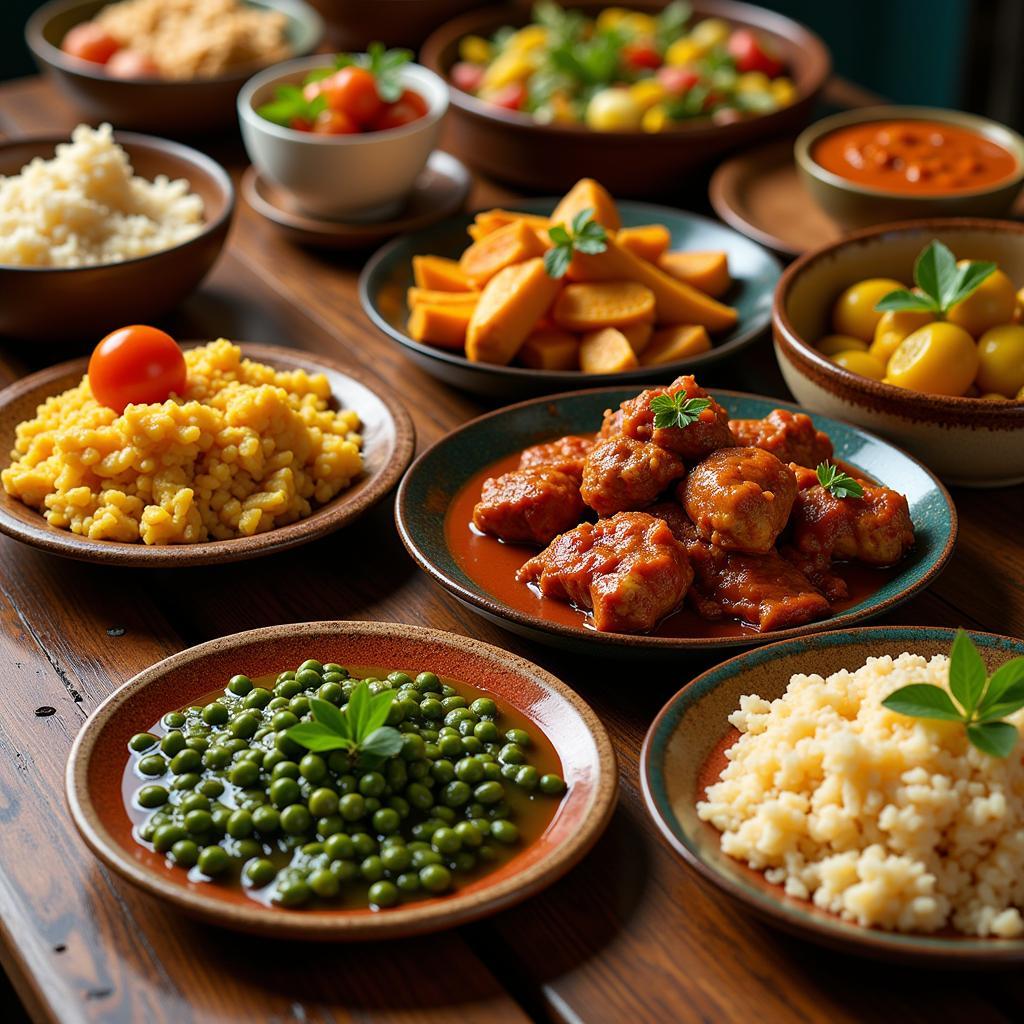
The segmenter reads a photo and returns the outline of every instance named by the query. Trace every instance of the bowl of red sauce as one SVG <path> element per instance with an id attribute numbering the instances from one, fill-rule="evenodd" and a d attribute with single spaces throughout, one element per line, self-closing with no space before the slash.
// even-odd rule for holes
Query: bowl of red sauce
<path id="1" fill-rule="evenodd" d="M 1024 181 L 1024 137 L 997 122 L 968 113 L 926 107 L 882 106 L 841 113 L 814 123 L 799 136 L 795 144 L 795 157 L 803 182 L 814 199 L 836 222 L 849 229 L 900 220 L 940 216 L 1004 216 L 1010 211 Z"/>

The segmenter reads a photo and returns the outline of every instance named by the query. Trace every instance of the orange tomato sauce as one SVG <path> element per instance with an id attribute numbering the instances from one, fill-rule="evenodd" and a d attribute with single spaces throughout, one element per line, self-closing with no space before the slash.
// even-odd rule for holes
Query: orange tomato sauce
<path id="1" fill-rule="evenodd" d="M 1011 178 L 1018 169 L 1018 160 L 1011 152 L 976 132 L 943 122 L 920 120 L 878 121 L 844 127 L 827 134 L 813 145 L 811 156 L 821 167 L 858 185 L 898 193 L 938 195 L 979 189 Z"/>

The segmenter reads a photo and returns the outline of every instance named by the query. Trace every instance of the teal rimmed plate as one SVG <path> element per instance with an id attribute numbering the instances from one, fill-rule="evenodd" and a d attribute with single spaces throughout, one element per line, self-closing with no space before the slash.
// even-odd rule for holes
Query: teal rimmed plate
<path id="1" fill-rule="evenodd" d="M 399 534 L 417 564 L 464 604 L 501 626 L 536 641 L 587 654 L 603 653 L 654 657 L 755 644 L 852 625 L 897 606 L 931 583 L 951 557 L 957 534 L 957 515 L 950 495 L 932 473 L 908 454 L 858 427 L 813 414 L 813 422 L 832 437 L 836 455 L 907 496 L 917 539 L 913 551 L 880 588 L 865 599 L 823 621 L 780 631 L 719 636 L 670 637 L 597 632 L 589 628 L 553 622 L 515 608 L 496 598 L 468 575 L 452 553 L 446 540 L 445 517 L 451 502 L 469 480 L 492 463 L 533 444 L 565 435 L 593 432 L 601 422 L 603 412 L 639 392 L 637 387 L 595 389 L 534 399 L 487 414 L 460 427 L 429 448 L 411 466 L 397 491 L 395 511 Z M 776 399 L 716 389 L 711 391 L 733 418 L 761 418 L 777 407 L 800 412 L 799 407 Z"/>
<path id="2" fill-rule="evenodd" d="M 946 627 L 878 626 L 836 631 L 775 643 L 741 654 L 700 675 L 672 697 L 650 726 L 641 751 L 640 777 L 647 810 L 670 845 L 704 880 L 770 923 L 804 939 L 844 951 L 893 961 L 973 969 L 1017 965 L 1024 961 L 1024 939 L 973 938 L 944 932 L 936 935 L 894 933 L 846 922 L 808 902 L 787 896 L 780 887 L 721 851 L 718 830 L 697 817 L 695 803 L 701 798 L 717 754 L 731 727 L 726 720 L 743 695 L 755 693 L 769 700 L 781 696 L 794 673 L 829 675 L 844 668 L 852 670 L 862 666 L 868 657 L 912 653 L 928 656 L 948 653 L 956 632 Z M 988 633 L 969 632 L 991 672 L 999 664 L 1024 654 L 1024 641 Z"/>
<path id="3" fill-rule="evenodd" d="M 473 215 L 455 217 L 411 235 L 402 236 L 385 245 L 368 262 L 360 278 L 359 293 L 364 310 L 375 325 L 404 348 L 407 355 L 425 371 L 451 385 L 479 394 L 505 398 L 522 397 L 567 389 L 603 386 L 630 381 L 643 382 L 660 373 L 690 372 L 735 354 L 755 340 L 769 324 L 774 290 L 781 273 L 779 262 L 769 251 L 730 228 L 702 216 L 642 202 L 624 201 L 617 204 L 624 227 L 663 223 L 671 230 L 670 249 L 726 251 L 734 284 L 723 300 L 739 310 L 739 322 L 732 332 L 714 337 L 712 349 L 679 363 L 656 368 L 642 367 L 616 374 L 590 374 L 579 371 L 541 371 L 520 367 L 469 362 L 463 355 L 413 340 L 404 330 L 409 313 L 405 291 L 413 284 L 412 256 L 428 253 L 457 259 L 470 241 L 465 231 Z M 553 210 L 557 199 L 534 199 L 518 203 L 515 209 L 544 216 Z"/>

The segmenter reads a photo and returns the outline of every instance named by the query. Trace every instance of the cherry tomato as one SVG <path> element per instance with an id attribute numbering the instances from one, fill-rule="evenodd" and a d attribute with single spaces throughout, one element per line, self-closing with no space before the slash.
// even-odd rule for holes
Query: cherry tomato
<path id="1" fill-rule="evenodd" d="M 289 123 L 289 127 L 294 130 L 299 131 L 309 132 L 313 131 L 314 125 L 313 121 L 303 117 L 293 117 Z"/>
<path id="2" fill-rule="evenodd" d="M 778 76 L 784 69 L 783 63 L 766 51 L 752 31 L 748 29 L 737 29 L 730 36 L 727 45 L 728 52 L 733 58 L 740 73 L 759 71 L 771 78 Z"/>
<path id="3" fill-rule="evenodd" d="M 325 96 L 328 106 L 331 110 L 346 114 L 361 126 L 368 126 L 380 115 L 384 103 L 378 94 L 375 76 L 368 70 L 357 66 L 351 65 L 341 69 L 333 75 L 321 82 L 321 93 Z"/>
<path id="4" fill-rule="evenodd" d="M 410 89 L 405 89 L 400 96 L 398 102 L 406 103 L 421 116 L 426 115 L 429 108 L 426 100 L 419 94 Z"/>
<path id="5" fill-rule="evenodd" d="M 155 77 L 159 77 L 159 69 L 153 61 L 145 55 L 129 49 L 122 49 L 114 53 L 105 66 L 108 74 L 114 77 L 127 79 Z"/>
<path id="6" fill-rule="evenodd" d="M 527 90 L 523 83 L 515 82 L 495 92 L 489 99 L 492 104 L 505 109 L 516 111 L 521 109 L 527 97 Z"/>
<path id="7" fill-rule="evenodd" d="M 355 134 L 360 132 L 360 127 L 350 115 L 340 110 L 327 109 L 318 114 L 312 128 L 313 132 L 319 134 L 337 135 L 346 134 Z"/>
<path id="8" fill-rule="evenodd" d="M 452 83 L 458 88 L 466 92 L 475 93 L 480 88 L 486 71 L 482 66 L 466 62 L 459 62 L 452 67 L 450 75 Z"/>
<path id="9" fill-rule="evenodd" d="M 132 325 L 117 330 L 106 336 L 94 349 L 89 361 L 88 376 L 91 391 L 98 402 L 120 413 L 130 404 L 163 403 L 172 393 L 183 394 L 187 378 L 187 370 L 183 354 L 174 339 L 164 332 L 150 326 Z"/>
<path id="10" fill-rule="evenodd" d="M 689 91 L 699 80 L 699 76 L 688 68 L 669 66 L 664 66 L 659 69 L 656 76 L 658 81 L 668 94 L 675 96 L 679 96 Z"/>
<path id="11" fill-rule="evenodd" d="M 72 27 L 63 38 L 62 49 L 68 54 L 83 60 L 101 64 L 105 64 L 120 47 L 119 43 L 99 25 L 90 21 Z"/>
<path id="12" fill-rule="evenodd" d="M 649 41 L 638 41 L 625 44 L 622 49 L 622 62 L 626 67 L 637 70 L 644 69 L 658 69 L 662 63 L 662 59 L 656 48 Z"/>

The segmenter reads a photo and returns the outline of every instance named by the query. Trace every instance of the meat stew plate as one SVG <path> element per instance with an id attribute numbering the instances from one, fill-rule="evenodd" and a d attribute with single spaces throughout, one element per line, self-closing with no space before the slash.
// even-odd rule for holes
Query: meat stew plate
<path id="1" fill-rule="evenodd" d="M 421 455 L 404 478 L 396 498 L 396 519 L 400 535 L 417 564 L 465 605 L 507 629 L 534 640 L 576 652 L 653 657 L 762 643 L 808 633 L 840 628 L 874 617 L 909 599 L 937 576 L 951 556 L 957 533 L 957 516 L 950 496 L 933 474 L 909 455 L 857 427 L 813 415 L 813 427 L 831 437 L 835 462 L 867 481 L 875 481 L 905 495 L 914 531 L 914 545 L 896 565 L 882 570 L 853 565 L 840 571 L 848 590 L 846 599 L 832 603 L 832 614 L 795 625 L 764 628 L 732 621 L 709 622 L 689 609 L 675 611 L 650 631 L 616 632 L 612 627 L 594 628 L 592 615 L 516 581 L 516 571 L 544 545 L 520 546 L 482 535 L 470 522 L 484 479 L 516 468 L 522 449 L 569 435 L 593 434 L 606 411 L 637 395 L 639 387 L 594 389 L 531 400 L 482 416 L 453 432 Z M 799 407 L 767 397 L 714 389 L 710 394 L 734 420 L 759 420 L 778 409 L 799 413 Z"/>

